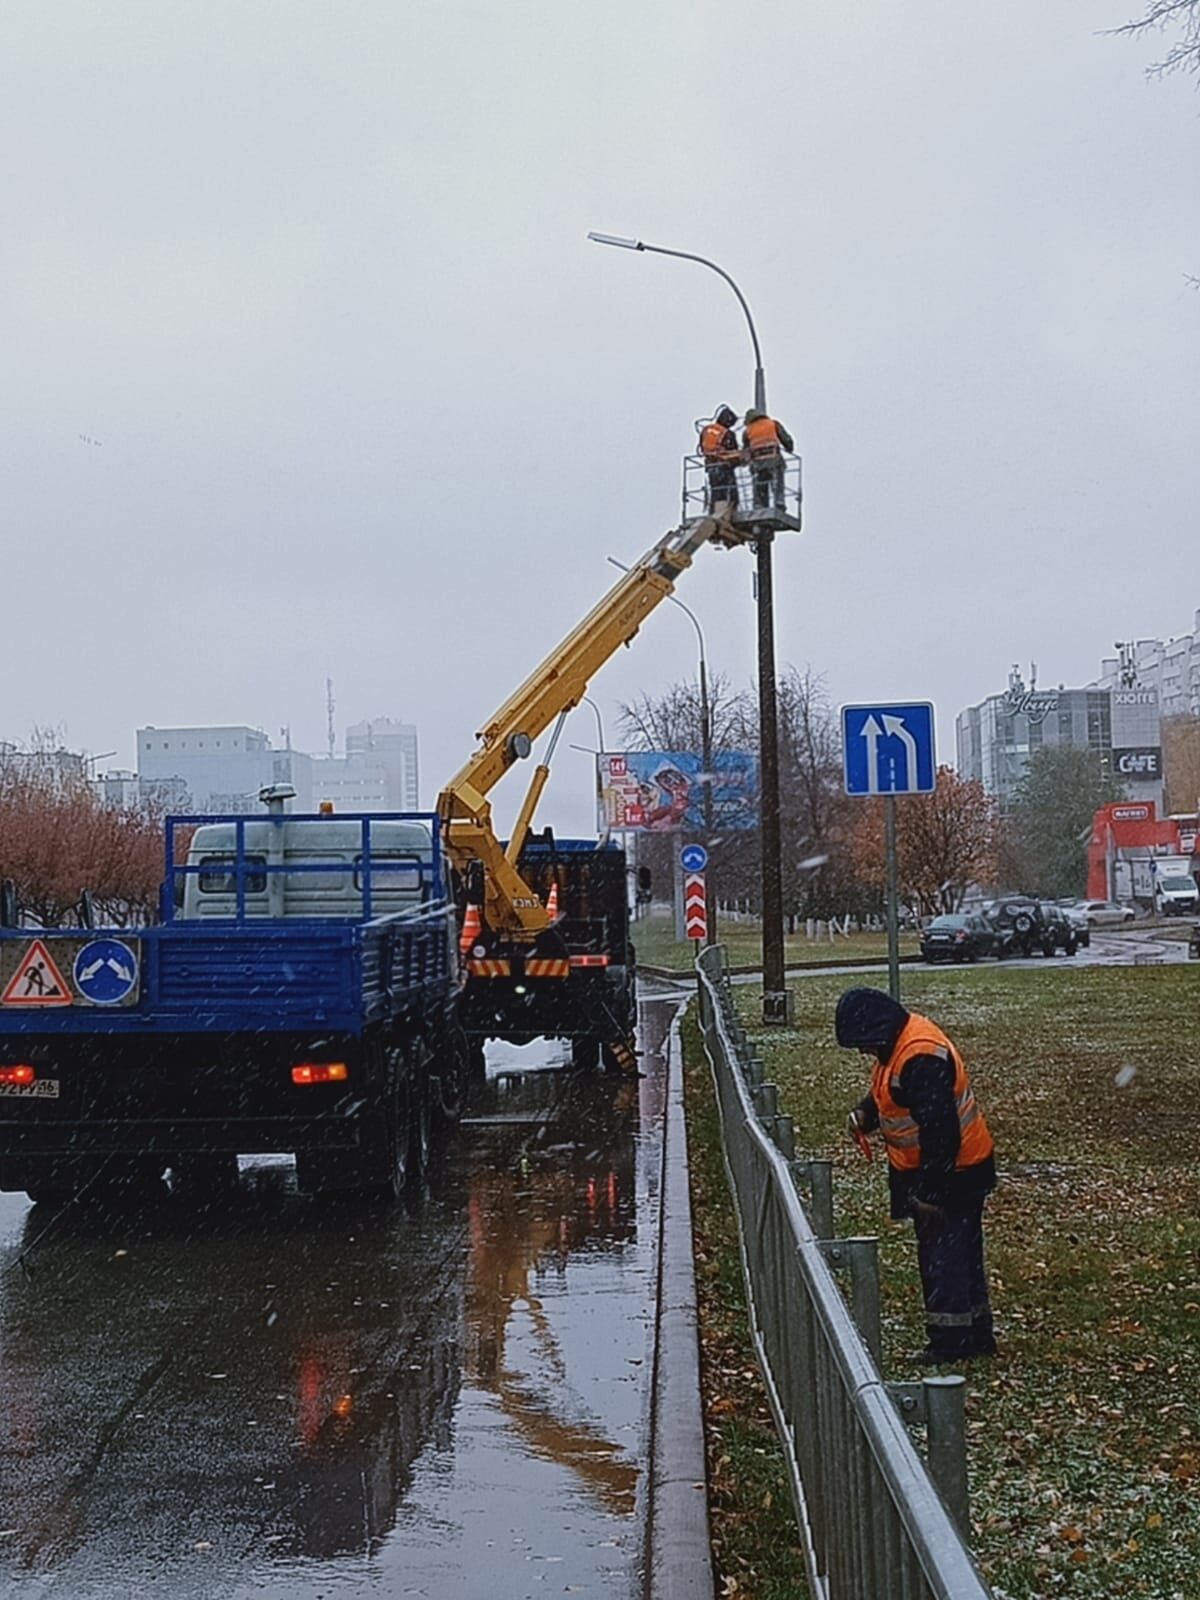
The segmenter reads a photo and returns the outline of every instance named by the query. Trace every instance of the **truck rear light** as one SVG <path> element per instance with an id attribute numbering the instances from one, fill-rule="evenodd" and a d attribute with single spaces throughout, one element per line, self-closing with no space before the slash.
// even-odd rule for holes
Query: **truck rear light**
<path id="1" fill-rule="evenodd" d="M 293 1083 L 299 1085 L 347 1081 L 349 1076 L 348 1064 L 344 1062 L 303 1062 L 292 1066 L 291 1073 Z"/>
<path id="2" fill-rule="evenodd" d="M 571 955 L 569 964 L 574 968 L 604 968 L 609 965 L 610 957 L 606 954 L 595 955 L 591 954 L 584 954 L 580 955 Z"/>
<path id="3" fill-rule="evenodd" d="M 34 1066 L 27 1064 L 10 1064 L 0 1066 L 0 1084 L 7 1084 L 23 1086 L 33 1084 L 36 1080 L 37 1075 Z"/>

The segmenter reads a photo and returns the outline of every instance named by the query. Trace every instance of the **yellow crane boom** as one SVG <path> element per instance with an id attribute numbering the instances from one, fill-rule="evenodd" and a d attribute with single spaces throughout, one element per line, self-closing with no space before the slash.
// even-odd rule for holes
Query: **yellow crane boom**
<path id="1" fill-rule="evenodd" d="M 751 542 L 726 513 L 692 519 L 662 537 L 552 651 L 479 732 L 480 746 L 440 794 L 437 809 L 443 824 L 445 845 L 453 865 L 464 874 L 474 861 L 482 863 L 484 875 L 484 919 L 492 932 L 520 940 L 532 939 L 550 924 L 544 906 L 516 868 L 535 807 L 550 773 L 544 762 L 535 769 L 506 853 L 491 828 L 490 790 L 512 765 L 529 754 L 534 740 L 556 719 L 579 703 L 592 676 L 620 647 L 634 639 L 643 621 L 673 590 L 676 578 L 691 565 L 694 552 L 710 540 L 730 546 Z"/>

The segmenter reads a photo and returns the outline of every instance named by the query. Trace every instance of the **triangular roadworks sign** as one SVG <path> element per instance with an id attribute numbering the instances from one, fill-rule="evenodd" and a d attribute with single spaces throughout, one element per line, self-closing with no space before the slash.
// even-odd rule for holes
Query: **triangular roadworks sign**
<path id="1" fill-rule="evenodd" d="M 72 993 L 43 941 L 36 939 L 30 945 L 0 997 L 0 1006 L 69 1006 L 73 1004 Z"/>

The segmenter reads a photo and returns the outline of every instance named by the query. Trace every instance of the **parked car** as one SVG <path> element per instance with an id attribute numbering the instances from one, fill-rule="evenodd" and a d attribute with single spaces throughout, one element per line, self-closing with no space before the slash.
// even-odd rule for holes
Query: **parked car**
<path id="1" fill-rule="evenodd" d="M 1066 903 L 1059 901 L 1058 908 L 1071 924 L 1075 932 L 1077 947 L 1090 947 L 1091 925 L 1086 914 L 1074 902 Z"/>
<path id="2" fill-rule="evenodd" d="M 1046 926 L 1039 903 L 1027 897 L 1022 896 L 996 901 L 987 916 L 996 939 L 996 954 L 1002 959 L 1009 956 L 1029 957 L 1036 950 L 1052 956 L 1055 948 L 1053 934 Z"/>
<path id="3" fill-rule="evenodd" d="M 1039 907 L 1043 922 L 1051 942 L 1051 948 L 1045 951 L 1049 955 L 1060 948 L 1066 956 L 1073 956 L 1080 942 L 1075 925 L 1064 908 L 1052 902 L 1040 902 Z"/>
<path id="4" fill-rule="evenodd" d="M 1078 909 L 1086 916 L 1090 926 L 1095 927 L 1121 925 L 1135 920 L 1136 912 L 1132 906 L 1101 900 L 1086 900 L 1078 902 Z"/>
<path id="5" fill-rule="evenodd" d="M 939 960 L 974 961 L 980 957 L 992 954 L 995 946 L 995 935 L 986 920 L 980 916 L 964 914 L 948 914 L 935 917 L 921 934 L 920 947 L 922 957 L 928 964 Z"/>

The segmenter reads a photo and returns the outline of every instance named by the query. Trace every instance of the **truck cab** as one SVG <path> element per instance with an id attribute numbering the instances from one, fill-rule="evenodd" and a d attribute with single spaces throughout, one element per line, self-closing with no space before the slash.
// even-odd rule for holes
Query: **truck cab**
<path id="1" fill-rule="evenodd" d="M 1190 860 L 1183 858 L 1159 857 L 1155 863 L 1153 894 L 1155 911 L 1162 916 L 1183 915 L 1194 915 L 1200 907 L 1200 891 L 1190 869 Z"/>

